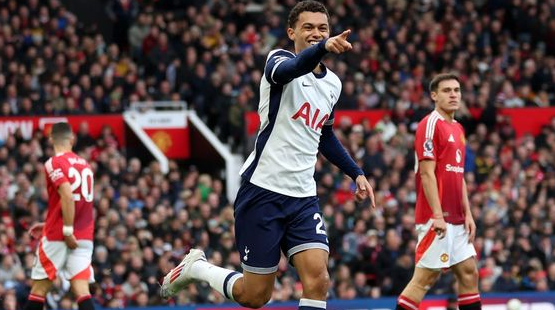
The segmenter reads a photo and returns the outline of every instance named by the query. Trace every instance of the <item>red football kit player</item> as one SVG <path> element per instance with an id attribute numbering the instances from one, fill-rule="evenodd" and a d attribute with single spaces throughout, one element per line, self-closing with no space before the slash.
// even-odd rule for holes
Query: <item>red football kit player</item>
<path id="1" fill-rule="evenodd" d="M 94 310 L 89 290 L 89 283 L 94 281 L 91 263 L 93 250 L 93 235 L 94 231 L 93 208 L 93 200 L 94 178 L 93 172 L 86 160 L 73 153 L 71 149 L 74 142 L 74 136 L 69 125 L 65 122 L 52 125 L 51 138 L 56 156 L 52 157 L 44 164 L 48 194 L 48 206 L 46 222 L 34 225 L 30 230 L 31 235 L 41 238 L 37 250 L 37 258 L 33 267 L 31 275 L 33 282 L 28 302 L 23 310 L 42 310 L 44 306 L 44 298 L 51 287 L 52 282 L 57 276 L 61 276 L 70 281 L 73 292 L 77 299 L 80 310 Z"/>
<path id="2" fill-rule="evenodd" d="M 476 252 L 472 243 L 476 228 L 471 212 L 464 177 L 465 143 L 464 129 L 454 118 L 455 111 L 459 109 L 461 101 L 461 92 L 458 76 L 451 74 L 440 74 L 434 78 L 430 84 L 430 93 L 436 109 L 425 117 L 418 125 L 414 144 L 416 156 L 416 176 L 417 198 L 415 210 L 415 220 L 418 240 L 415 253 L 415 271 L 411 280 L 399 297 L 396 309 L 417 310 L 421 301 L 428 290 L 432 287 L 439 277 L 442 269 L 450 268 L 454 273 L 458 283 L 458 305 L 460 310 L 474 310 L 481 309 L 481 301 L 478 289 L 478 275 L 475 258 Z"/>
<path id="3" fill-rule="evenodd" d="M 443 216 L 446 222 L 457 225 L 464 224 L 465 216 L 462 201 L 462 190 L 464 175 L 464 167 L 465 145 L 464 130 L 460 124 L 455 120 L 451 121 L 447 120 L 436 111 L 433 111 L 422 120 L 419 124 L 416 133 L 414 145 L 417 162 L 424 160 L 431 160 L 436 162 L 436 166 L 435 173 L 437 181 L 439 198 L 440 198 Z M 432 210 L 425 195 L 421 179 L 419 167 L 416 172 L 417 199 L 415 210 L 415 224 L 425 224 L 433 217 Z"/>

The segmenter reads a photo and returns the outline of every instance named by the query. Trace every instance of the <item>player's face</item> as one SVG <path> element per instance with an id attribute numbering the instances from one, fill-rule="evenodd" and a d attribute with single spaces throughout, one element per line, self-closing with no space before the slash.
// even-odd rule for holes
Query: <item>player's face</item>
<path id="1" fill-rule="evenodd" d="M 295 47 L 295 52 L 298 53 L 307 48 L 329 37 L 329 27 L 327 15 L 320 12 L 312 12 L 306 11 L 299 14 L 299 18 L 294 28 L 290 28 L 287 30 L 289 38 L 294 41 Z"/>
<path id="2" fill-rule="evenodd" d="M 455 80 L 444 80 L 439 83 L 437 92 L 432 92 L 431 96 L 436 105 L 436 107 L 448 113 L 452 113 L 456 111 L 460 108 L 461 100 L 461 91 L 459 82 Z"/>

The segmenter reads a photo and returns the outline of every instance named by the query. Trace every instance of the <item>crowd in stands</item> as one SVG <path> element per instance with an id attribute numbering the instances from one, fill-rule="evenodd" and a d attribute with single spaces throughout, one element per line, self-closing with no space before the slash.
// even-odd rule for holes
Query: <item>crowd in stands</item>
<path id="1" fill-rule="evenodd" d="M 258 86 L 267 54 L 272 48 L 292 48 L 285 31 L 287 15 L 295 1 L 173 1 L 107 0 L 106 11 L 113 28 L 110 42 L 99 32 L 99 25 L 85 25 L 58 0 L 0 0 L 0 115 L 119 113 L 133 101 L 168 100 L 184 100 L 203 117 L 224 141 L 240 142 L 244 138 L 243 111 L 256 110 L 258 102 Z M 427 98 L 426 87 L 431 76 L 439 72 L 452 71 L 461 75 L 467 107 L 499 107 L 548 106 L 555 101 L 555 1 L 459 1 L 353 0 L 347 1 L 329 1 L 332 35 L 351 28 L 352 51 L 338 57 L 328 57 L 325 62 L 344 82 L 339 108 L 363 110 L 378 108 L 393 109 L 401 112 L 417 108 Z"/>
<path id="2" fill-rule="evenodd" d="M 346 109 L 388 108 L 393 112 L 378 123 L 351 124 L 347 119 L 336 120 L 339 138 L 371 179 L 377 196 L 377 210 L 370 210 L 367 203 L 353 203 L 353 182 L 320 157 L 315 176 L 330 243 L 331 300 L 398 295 L 413 273 L 415 240 L 413 208 L 415 199 L 413 140 L 415 124 L 433 107 L 426 90 L 427 81 L 435 72 L 454 71 L 461 74 L 466 107 L 484 107 L 484 117 L 475 121 L 464 108 L 458 116 L 468 130 L 465 175 L 478 234 L 475 244 L 478 254 L 481 292 L 499 292 L 555 290 L 555 120 L 544 127 L 540 135 L 516 137 L 508 121 L 494 116 L 497 107 L 547 106 L 555 100 L 555 1 L 439 1 L 345 1 L 329 6 L 333 34 L 351 27 L 354 50 L 343 57 L 330 57 L 324 61 L 344 82 L 339 107 Z M 108 12 L 123 33 L 114 34 L 114 43 L 107 42 L 100 34 L 80 25 L 77 18 L 57 0 L 0 0 L 0 115 L 120 113 L 131 101 L 186 100 L 222 138 L 243 139 L 243 112 L 256 109 L 259 83 L 266 54 L 274 47 L 290 47 L 284 32 L 286 14 L 295 1 L 191 1 L 178 9 L 162 10 L 160 2 L 126 0 L 108 1 Z M 95 186 L 96 221 L 93 294 L 97 305 L 112 308 L 150 305 L 224 302 L 222 296 L 202 284 L 192 285 L 170 302 L 158 299 L 158 282 L 191 247 L 203 248 L 212 263 L 240 270 L 240 258 L 234 247 L 232 203 L 224 196 L 223 181 L 190 166 L 184 169 L 172 161 L 169 174 L 163 176 L 156 162 L 145 163 L 125 153 L 107 127 L 100 137 L 90 137 L 86 124 L 79 129 L 76 151 L 92 163 L 96 175 Z M 47 201 L 43 163 L 53 152 L 42 132 L 36 131 L 31 140 L 23 140 L 19 132 L 6 138 L 0 145 L 0 309 L 19 310 L 27 297 L 37 241 L 24 232 L 43 217 Z M 294 271 L 282 259 L 272 301 L 299 299 L 300 285 Z M 51 308 L 64 309 L 76 308 L 65 281 L 57 280 L 47 302 Z M 444 274 L 432 293 L 454 293 L 452 274 Z"/>

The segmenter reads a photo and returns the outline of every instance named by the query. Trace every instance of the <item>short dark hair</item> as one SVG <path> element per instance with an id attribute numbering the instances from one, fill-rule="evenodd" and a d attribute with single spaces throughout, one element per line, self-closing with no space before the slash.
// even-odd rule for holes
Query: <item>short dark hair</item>
<path id="1" fill-rule="evenodd" d="M 60 122 L 52 125 L 50 136 L 51 136 L 53 140 L 59 141 L 64 139 L 68 139 L 73 134 L 72 129 L 70 125 L 66 122 Z"/>
<path id="2" fill-rule="evenodd" d="M 305 0 L 307 1 L 302 1 L 296 4 L 292 9 L 289 14 L 288 19 L 288 28 L 294 28 L 298 20 L 300 14 L 304 12 L 318 12 L 326 14 L 328 21 L 330 17 L 328 11 L 325 6 L 321 3 L 317 1 L 311 0 Z"/>
<path id="3" fill-rule="evenodd" d="M 432 80 L 429 85 L 429 89 L 430 93 L 433 92 L 437 92 L 440 82 L 448 80 L 455 80 L 460 83 L 460 79 L 459 79 L 458 75 L 457 75 L 453 73 L 443 73 L 435 76 Z"/>

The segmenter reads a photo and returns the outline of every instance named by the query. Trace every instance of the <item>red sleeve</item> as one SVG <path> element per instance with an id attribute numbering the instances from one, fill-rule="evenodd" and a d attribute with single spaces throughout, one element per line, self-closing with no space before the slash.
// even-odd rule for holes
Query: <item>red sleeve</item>
<path id="1" fill-rule="evenodd" d="M 428 125 L 429 117 L 427 117 L 418 124 L 417 130 L 415 135 L 415 139 L 414 146 L 416 154 L 418 161 L 427 160 L 436 160 L 436 142 L 434 138 L 435 132 L 437 130 L 431 130 Z"/>
<path id="2" fill-rule="evenodd" d="M 63 164 L 60 159 L 56 157 L 51 157 L 45 164 L 45 168 L 47 177 L 54 185 L 57 189 L 63 182 L 69 182 L 66 173 L 67 169 L 64 169 Z"/>

